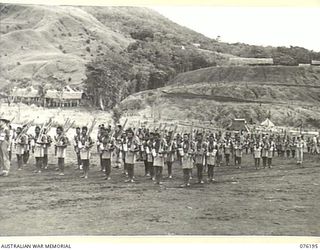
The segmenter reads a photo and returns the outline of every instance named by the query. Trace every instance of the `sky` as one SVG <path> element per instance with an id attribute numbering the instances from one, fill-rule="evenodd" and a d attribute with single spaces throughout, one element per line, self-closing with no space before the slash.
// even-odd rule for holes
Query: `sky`
<path id="1" fill-rule="evenodd" d="M 222 7 L 200 6 L 152 6 L 151 8 L 178 24 L 189 28 L 203 34 L 208 37 L 213 38 L 220 36 L 220 41 L 232 43 L 240 42 L 253 45 L 274 46 L 298 46 L 320 52 L 320 8 L 272 7 Z"/>

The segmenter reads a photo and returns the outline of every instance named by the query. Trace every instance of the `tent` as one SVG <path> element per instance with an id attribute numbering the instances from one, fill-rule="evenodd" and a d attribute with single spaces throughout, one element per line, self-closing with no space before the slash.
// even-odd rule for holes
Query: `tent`
<path id="1" fill-rule="evenodd" d="M 274 127 L 275 126 L 274 123 L 272 123 L 268 118 L 260 124 L 262 126 L 267 127 L 271 128 L 269 127 Z"/>

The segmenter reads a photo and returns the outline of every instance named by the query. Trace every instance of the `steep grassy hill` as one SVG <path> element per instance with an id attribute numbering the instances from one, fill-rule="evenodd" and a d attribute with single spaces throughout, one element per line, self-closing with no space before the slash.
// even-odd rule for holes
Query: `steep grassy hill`
<path id="1" fill-rule="evenodd" d="M 125 49 L 131 41 L 131 39 L 113 31 L 108 27 L 102 24 L 91 15 L 80 8 L 68 6 L 12 5 L 7 5 L 1 4 L 1 23 L 0 55 L 2 87 L 3 87 L 3 80 L 7 80 L 12 84 L 15 79 L 20 80 L 25 78 L 31 80 L 35 84 L 39 81 L 45 81 L 56 85 L 57 81 L 61 80 L 68 84 L 80 86 L 85 78 L 85 64 L 98 55 L 111 48 L 117 51 Z"/>
<path id="2" fill-rule="evenodd" d="M 305 127 L 320 127 L 320 67 L 296 67 L 274 66 L 262 66 L 248 67 L 214 67 L 187 72 L 179 75 L 171 81 L 169 85 L 156 91 L 147 91 L 133 95 L 122 102 L 122 108 L 127 109 L 137 109 L 149 117 L 152 111 L 159 115 L 158 109 L 162 119 L 170 119 L 185 120 L 190 119 L 211 121 L 219 126 L 226 126 L 234 118 L 245 118 L 249 121 L 260 122 L 269 117 L 278 125 L 298 126 L 302 121 Z M 152 110 L 152 106 L 156 111 Z"/>

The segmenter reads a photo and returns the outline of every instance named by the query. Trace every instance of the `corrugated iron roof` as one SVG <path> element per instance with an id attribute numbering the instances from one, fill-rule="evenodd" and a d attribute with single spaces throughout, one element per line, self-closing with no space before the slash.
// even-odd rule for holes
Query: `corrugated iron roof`
<path id="1" fill-rule="evenodd" d="M 83 92 L 84 91 L 81 91 L 75 90 L 68 86 L 64 87 L 63 91 L 53 90 L 47 90 L 45 97 L 45 98 L 54 99 L 74 100 L 78 100 L 82 98 Z M 24 88 L 16 88 L 16 87 L 13 89 L 12 96 L 16 97 L 33 98 L 40 97 L 38 91 L 38 90 L 31 86 L 32 87 Z"/>
<path id="2" fill-rule="evenodd" d="M 15 97 L 21 97 L 30 98 L 34 98 L 39 97 L 38 90 L 31 86 L 32 87 L 24 88 L 18 88 L 16 86 L 13 90 L 11 95 Z"/>

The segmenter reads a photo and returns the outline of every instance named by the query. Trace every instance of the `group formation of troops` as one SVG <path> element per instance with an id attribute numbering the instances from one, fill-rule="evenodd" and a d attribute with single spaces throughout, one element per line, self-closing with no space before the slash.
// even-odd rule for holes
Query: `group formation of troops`
<path id="1" fill-rule="evenodd" d="M 16 156 L 17 170 L 24 169 L 32 153 L 35 160 L 35 173 L 39 173 L 48 168 L 48 152 L 50 147 L 54 147 L 54 154 L 57 159 L 57 170 L 59 175 L 64 175 L 66 152 L 67 147 L 73 146 L 77 163 L 75 168 L 82 170 L 81 178 L 88 178 L 91 155 L 96 150 L 100 158 L 100 166 L 106 180 L 110 180 L 112 167 L 123 169 L 123 173 L 126 177 L 125 182 L 135 182 L 134 170 L 136 162 L 143 161 L 145 176 L 153 180 L 155 184 L 162 185 L 163 175 L 163 168 L 167 169 L 168 179 L 172 179 L 173 174 L 172 169 L 173 165 L 176 161 L 183 171 L 183 187 L 188 187 L 193 176 L 193 169 L 196 169 L 198 183 L 204 184 L 204 173 L 207 173 L 207 182 L 214 182 L 214 169 L 222 164 L 229 166 L 233 165 L 237 168 L 243 167 L 242 158 L 244 154 L 252 154 L 255 168 L 272 168 L 272 160 L 274 156 L 296 159 L 297 163 L 303 166 L 303 156 L 305 152 L 316 154 L 320 154 L 320 139 L 318 135 L 304 140 L 303 136 L 293 136 L 258 133 L 254 134 L 236 133 L 231 136 L 230 132 L 219 132 L 215 133 L 191 129 L 189 133 L 177 132 L 177 127 L 167 130 L 159 128 L 154 129 L 142 128 L 129 128 L 124 131 L 124 125 L 118 125 L 113 128 L 109 126 L 99 125 L 97 139 L 92 139 L 91 134 L 94 124 L 90 128 L 86 126 L 77 128 L 71 141 L 65 134 L 72 124 L 66 129 L 66 126 L 57 126 L 54 137 L 49 136 L 50 125 L 36 126 L 32 136 L 28 132 L 30 123 L 12 130 L 9 121 L 5 119 L 0 119 L 0 176 L 8 176 L 11 163 Z"/>

